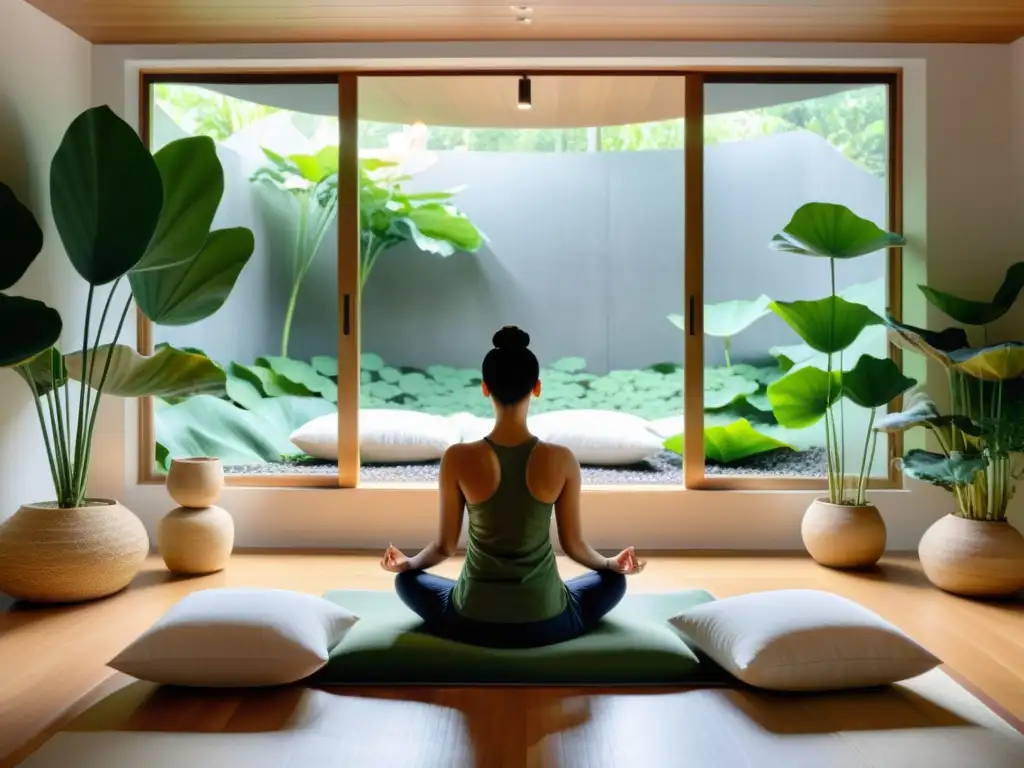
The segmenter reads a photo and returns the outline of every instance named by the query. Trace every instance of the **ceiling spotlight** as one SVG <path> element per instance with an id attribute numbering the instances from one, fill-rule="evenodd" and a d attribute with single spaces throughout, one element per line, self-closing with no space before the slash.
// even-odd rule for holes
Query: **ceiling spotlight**
<path id="1" fill-rule="evenodd" d="M 518 108 L 521 110 L 528 110 L 532 108 L 532 90 L 530 78 L 524 75 L 518 80 Z"/>

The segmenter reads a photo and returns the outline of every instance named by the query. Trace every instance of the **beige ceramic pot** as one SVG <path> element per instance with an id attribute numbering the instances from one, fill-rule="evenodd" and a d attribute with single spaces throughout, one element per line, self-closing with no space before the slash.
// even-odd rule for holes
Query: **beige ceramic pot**
<path id="1" fill-rule="evenodd" d="M 1008 522 L 973 520 L 947 514 L 927 529 L 919 544 L 919 556 L 924 572 L 934 585 L 947 592 L 970 597 L 1003 597 L 1024 588 L 1024 537 Z"/>
<path id="2" fill-rule="evenodd" d="M 182 507 L 201 508 L 211 506 L 218 500 L 224 484 L 223 468 L 219 458 L 211 457 L 196 457 L 192 458 L 173 459 L 166 480 L 166 487 L 173 500 Z"/>
<path id="3" fill-rule="evenodd" d="M 193 575 L 211 573 L 221 570 L 226 566 L 233 548 L 234 530 L 232 516 L 219 506 L 210 506 L 200 509 L 177 507 L 161 519 L 158 530 L 158 542 L 159 550 L 169 570 L 175 573 Z"/>
<path id="4" fill-rule="evenodd" d="M 80 508 L 61 509 L 54 503 L 26 504 L 0 526 L 0 590 L 18 599 L 49 603 L 85 601 L 110 595 L 126 587 L 139 570 L 149 551 L 149 539 L 143 523 L 126 508 L 112 500 L 90 500 Z"/>
<path id="5" fill-rule="evenodd" d="M 801 529 L 803 541 L 808 552 L 820 565 L 836 568 L 862 568 L 874 565 L 882 556 L 886 547 L 886 526 L 877 508 L 872 505 L 856 506 L 834 504 L 823 498 L 818 498 L 810 505 L 803 518 Z"/>

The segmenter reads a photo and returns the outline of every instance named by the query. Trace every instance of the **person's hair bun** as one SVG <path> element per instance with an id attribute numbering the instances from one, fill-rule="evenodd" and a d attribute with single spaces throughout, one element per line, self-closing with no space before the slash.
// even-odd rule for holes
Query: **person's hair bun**
<path id="1" fill-rule="evenodd" d="M 516 326 L 512 325 L 508 325 L 503 327 L 493 335 L 492 342 L 494 347 L 500 349 L 512 349 L 519 348 L 524 349 L 529 346 L 530 338 L 529 334 Z"/>

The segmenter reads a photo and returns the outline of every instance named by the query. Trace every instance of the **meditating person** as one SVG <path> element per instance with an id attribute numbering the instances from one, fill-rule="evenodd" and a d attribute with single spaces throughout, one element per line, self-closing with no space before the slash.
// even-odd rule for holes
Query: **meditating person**
<path id="1" fill-rule="evenodd" d="M 631 546 L 611 559 L 600 555 L 584 541 L 581 529 L 581 471 L 573 452 L 562 446 L 539 441 L 528 429 L 527 418 L 531 396 L 541 396 L 538 358 L 528 349 L 529 335 L 513 325 L 499 329 L 483 362 L 483 395 L 491 399 L 497 419 L 491 432 L 484 440 L 454 445 L 445 452 L 440 465 L 440 530 L 436 540 L 411 558 L 389 545 L 380 566 L 396 575 L 396 591 L 404 603 L 422 618 L 429 632 L 453 640 L 490 647 L 521 648 L 543 646 L 570 640 L 592 630 L 626 593 L 625 576 L 642 572 L 644 565 Z M 463 568 L 457 582 L 426 572 L 453 555 L 461 532 L 464 509 L 469 509 L 468 541 Z M 563 583 L 559 575 L 549 532 L 553 508 L 560 544 L 566 555 L 591 571 Z"/>

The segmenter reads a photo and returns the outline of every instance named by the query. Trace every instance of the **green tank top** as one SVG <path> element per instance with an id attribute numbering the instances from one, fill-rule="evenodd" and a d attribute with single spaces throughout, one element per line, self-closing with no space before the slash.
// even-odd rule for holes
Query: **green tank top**
<path id="1" fill-rule="evenodd" d="M 475 504 L 468 504 L 468 541 L 464 565 L 453 593 L 454 607 L 461 616 L 477 621 L 503 623 L 524 623 L 549 619 L 564 611 L 567 604 L 566 589 L 559 575 L 550 535 L 550 526 L 553 505 L 539 502 L 527 486 L 527 465 L 538 438 L 514 447 L 498 445 L 484 438 L 497 457 L 501 473 L 499 487 L 488 500 Z"/>

